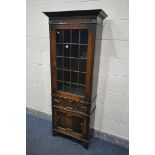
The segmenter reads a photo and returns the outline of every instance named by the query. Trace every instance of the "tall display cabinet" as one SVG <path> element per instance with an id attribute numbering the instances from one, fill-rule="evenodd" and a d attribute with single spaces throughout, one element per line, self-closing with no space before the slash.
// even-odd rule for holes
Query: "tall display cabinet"
<path id="1" fill-rule="evenodd" d="M 52 126 L 53 135 L 61 134 L 69 136 L 81 142 L 85 148 L 88 148 L 90 140 L 93 134 L 97 93 L 97 89 L 99 66 L 99 62 L 101 42 L 102 33 L 103 21 L 107 16 L 105 12 L 101 10 L 81 10 L 77 11 L 51 12 L 44 12 L 49 18 L 50 45 L 51 84 L 52 104 L 52 118 L 53 128 Z"/>

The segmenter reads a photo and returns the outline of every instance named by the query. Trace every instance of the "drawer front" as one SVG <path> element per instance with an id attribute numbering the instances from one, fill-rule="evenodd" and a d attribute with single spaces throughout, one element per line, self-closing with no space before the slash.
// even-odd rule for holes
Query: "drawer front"
<path id="1" fill-rule="evenodd" d="M 76 138 L 82 139 L 84 138 L 85 140 L 87 136 L 88 122 L 88 118 L 78 115 L 74 113 L 59 109 L 60 108 L 54 108 L 53 112 L 54 114 L 54 124 L 53 128 L 60 132 Z"/>
<path id="2" fill-rule="evenodd" d="M 71 110 L 84 113 L 85 114 L 89 114 L 90 104 L 86 103 L 82 101 L 74 100 L 59 98 L 53 98 L 53 105 L 58 106 L 64 107 L 66 110 Z"/>

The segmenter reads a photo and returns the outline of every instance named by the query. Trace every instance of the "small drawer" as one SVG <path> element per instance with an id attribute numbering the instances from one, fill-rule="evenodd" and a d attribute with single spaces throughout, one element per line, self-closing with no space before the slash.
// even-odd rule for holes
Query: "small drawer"
<path id="1" fill-rule="evenodd" d="M 65 98 L 53 98 L 53 104 L 56 106 L 60 106 L 66 109 L 67 110 L 71 110 L 75 112 L 78 111 L 76 112 L 81 112 L 87 114 L 89 113 L 90 104 L 86 103 L 87 102 L 77 100 L 73 100 Z"/>

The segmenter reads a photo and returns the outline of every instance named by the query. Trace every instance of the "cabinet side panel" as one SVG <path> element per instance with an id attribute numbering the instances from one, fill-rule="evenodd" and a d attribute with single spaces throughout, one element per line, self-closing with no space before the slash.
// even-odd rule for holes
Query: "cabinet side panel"
<path id="1" fill-rule="evenodd" d="M 52 90 L 51 94 L 55 94 L 57 85 L 56 78 L 57 78 L 56 71 L 56 42 L 55 29 L 51 29 L 51 26 L 50 29 L 50 61 L 51 75 L 51 90 Z"/>
<path id="2" fill-rule="evenodd" d="M 95 107 L 92 113 L 91 112 L 90 118 L 89 131 L 89 139 L 93 137 L 94 127 L 95 116 L 95 112 L 96 108 Z"/>
<path id="3" fill-rule="evenodd" d="M 93 74 L 92 87 L 91 100 L 92 102 L 97 95 L 98 78 L 99 69 L 100 59 L 101 43 L 101 39 L 99 39 L 100 35 L 101 33 L 102 35 L 102 27 L 101 25 L 97 25 L 96 32 L 95 44 L 94 51 L 95 49 L 94 56 L 94 61 Z"/>

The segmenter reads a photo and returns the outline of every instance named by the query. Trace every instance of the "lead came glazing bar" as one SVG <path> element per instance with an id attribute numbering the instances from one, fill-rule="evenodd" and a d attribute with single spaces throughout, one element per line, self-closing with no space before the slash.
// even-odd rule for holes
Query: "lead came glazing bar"
<path id="1" fill-rule="evenodd" d="M 66 29 L 68 30 L 56 30 L 56 44 L 57 64 L 57 91 L 62 91 L 83 96 L 85 93 L 86 72 L 87 57 L 88 39 L 88 30 L 82 30 L 76 29 L 72 30 Z"/>

